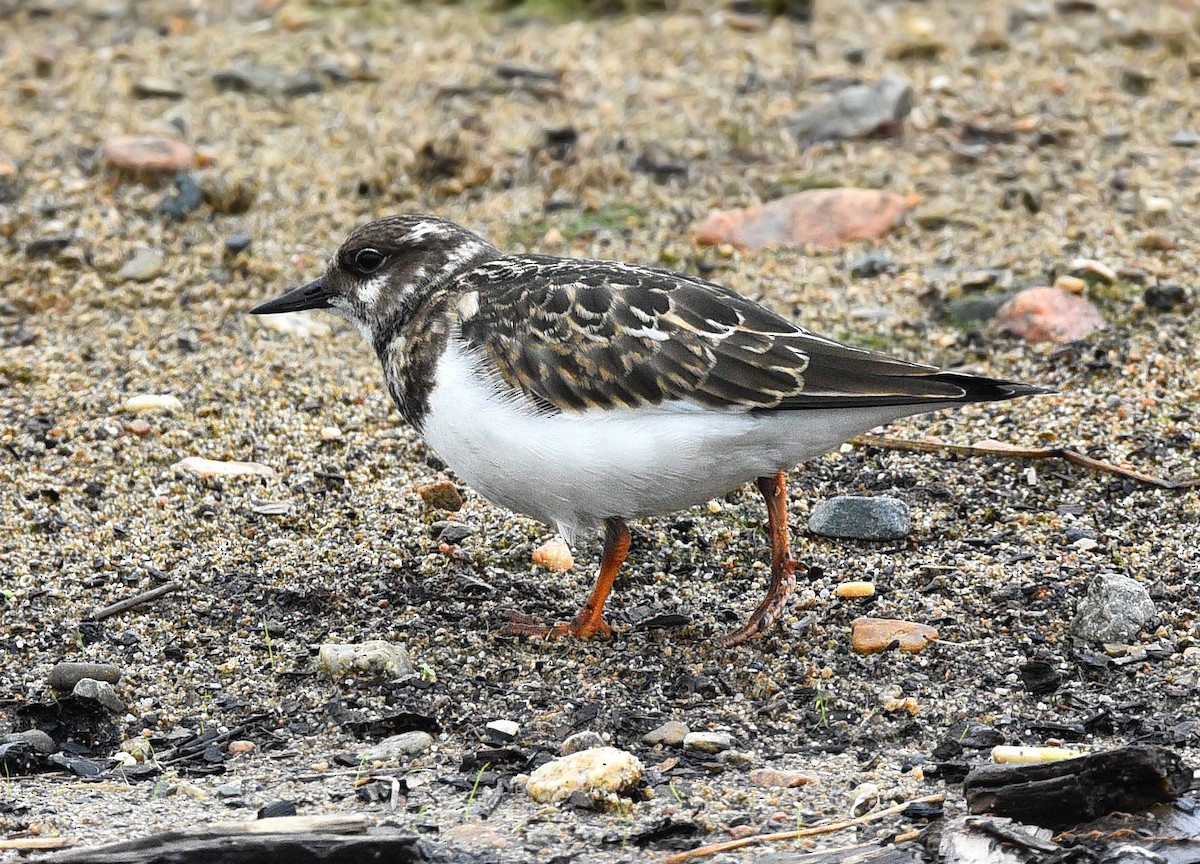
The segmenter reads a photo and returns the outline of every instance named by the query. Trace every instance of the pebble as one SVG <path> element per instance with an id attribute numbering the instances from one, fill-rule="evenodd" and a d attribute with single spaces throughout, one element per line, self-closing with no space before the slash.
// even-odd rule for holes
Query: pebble
<path id="1" fill-rule="evenodd" d="M 173 464 L 173 468 L 196 474 L 200 476 L 262 476 L 269 477 L 274 476 L 274 468 L 259 463 L 235 461 L 219 461 L 196 456 L 189 456 Z"/>
<path id="2" fill-rule="evenodd" d="M 855 188 L 808 189 L 771 201 L 763 205 L 731 211 L 713 211 L 695 230 L 696 241 L 711 246 L 726 243 L 744 249 L 787 247 L 837 249 L 849 242 L 880 238 L 893 228 L 919 200 L 914 196 L 907 197 L 883 190 Z"/>
<path id="3" fill-rule="evenodd" d="M 1200 135 L 1194 132 L 1184 131 L 1180 131 L 1171 136 L 1169 142 L 1172 146 L 1190 149 L 1200 146 Z"/>
<path id="4" fill-rule="evenodd" d="M 398 761 L 404 757 L 422 753 L 430 749 L 435 741 L 429 733 L 422 731 L 411 731 L 389 737 L 379 742 L 362 753 L 361 762 L 366 763 Z"/>
<path id="5" fill-rule="evenodd" d="M 1119 78 L 1121 87 L 1129 94 L 1138 96 L 1146 95 L 1158 78 L 1154 74 L 1130 67 L 1125 67 L 1120 71 Z"/>
<path id="6" fill-rule="evenodd" d="M 588 749 L 560 757 L 544 764 L 532 772 L 526 784 L 526 792 L 532 799 L 541 803 L 552 803 L 568 799 L 574 793 L 598 790 L 615 794 L 631 790 L 638 784 L 644 772 L 644 766 L 634 755 L 608 746 Z"/>
<path id="7" fill-rule="evenodd" d="M 1057 277 L 1054 283 L 1054 288 L 1074 295 L 1083 296 L 1087 288 L 1087 283 L 1079 277 L 1067 275 L 1062 275 Z"/>
<path id="8" fill-rule="evenodd" d="M 122 411 L 137 413 L 166 412 L 180 411 L 183 407 L 181 401 L 173 395 L 167 394 L 140 394 L 126 398 L 122 405 Z"/>
<path id="9" fill-rule="evenodd" d="M 1111 284 L 1117 282 L 1118 274 L 1113 268 L 1097 260 L 1084 258 L 1077 258 L 1070 263 L 1069 269 L 1072 274 L 1089 281 L 1095 281 Z"/>
<path id="10" fill-rule="evenodd" d="M 895 619 L 860 617 L 852 621 L 852 650 L 859 654 L 879 653 L 894 646 L 907 653 L 919 653 L 932 641 L 938 639 L 938 630 L 927 625 Z"/>
<path id="11" fill-rule="evenodd" d="M 591 730 L 584 730 L 568 737 L 560 744 L 560 753 L 564 756 L 590 749 L 600 748 L 606 746 L 606 742 L 600 734 Z"/>
<path id="12" fill-rule="evenodd" d="M 238 739 L 230 742 L 227 749 L 229 754 L 234 756 L 241 755 L 246 755 L 253 752 L 256 748 L 256 744 L 252 741 L 242 739 Z"/>
<path id="13" fill-rule="evenodd" d="M 868 598 L 874 596 L 876 589 L 873 583 L 865 581 L 851 581 L 838 584 L 834 592 L 837 597 L 845 599 L 857 599 Z"/>
<path id="14" fill-rule="evenodd" d="M 1153 214 L 1165 214 L 1173 211 L 1173 201 L 1167 197 L 1149 195 L 1144 198 L 1143 203 L 1146 212 Z"/>
<path id="15" fill-rule="evenodd" d="M 330 442 L 343 440 L 344 436 L 341 429 L 336 426 L 324 426 L 319 431 L 319 439 L 325 442 Z"/>
<path id="16" fill-rule="evenodd" d="M 57 664 L 51 669 L 47 679 L 47 684 L 52 688 L 60 692 L 67 692 L 73 689 L 78 682 L 84 679 L 91 679 L 112 684 L 118 683 L 121 673 L 118 667 L 112 664 L 104 663 L 80 662 L 65 661 Z"/>
<path id="17" fill-rule="evenodd" d="M 316 336 L 327 336 L 333 331 L 328 323 L 311 313 L 302 311 L 269 315 L 254 316 L 254 319 L 262 328 L 302 338 L 308 338 Z"/>
<path id="18" fill-rule="evenodd" d="M 223 784 L 218 785 L 215 790 L 218 796 L 222 798 L 234 798 L 242 796 L 244 791 L 244 781 L 241 779 L 237 779 Z"/>
<path id="19" fill-rule="evenodd" d="M 107 139 L 101 146 L 101 159 L 110 167 L 137 175 L 160 174 L 173 174 L 191 167 L 194 162 L 194 153 L 188 145 L 177 139 L 155 136 L 124 135 Z"/>
<path id="20" fill-rule="evenodd" d="M 370 640 L 360 643 L 324 643 L 318 651 L 317 668 L 334 680 L 350 675 L 366 674 L 386 677 L 392 679 L 404 678 L 415 674 L 416 670 L 405 646 L 382 640 Z"/>
<path id="21" fill-rule="evenodd" d="M 231 256 L 235 256 L 249 249 L 253 242 L 251 235 L 244 233 L 239 233 L 230 236 L 224 240 L 224 252 Z"/>
<path id="22" fill-rule="evenodd" d="M 771 768 L 759 768 L 749 771 L 750 782 L 757 786 L 768 788 L 796 788 L 820 782 L 816 775 L 806 772 L 795 770 L 786 770 Z"/>
<path id="23" fill-rule="evenodd" d="M 698 732 L 690 732 L 683 738 L 683 748 L 714 754 L 730 749 L 734 744 L 734 739 L 731 733 L 720 731 L 702 731 Z"/>
<path id="24" fill-rule="evenodd" d="M 6 734 L 0 741 L 7 743 L 23 742 L 28 745 L 36 752 L 46 755 L 58 752 L 59 748 L 53 738 L 43 730 L 37 729 L 31 729 L 23 731 Z"/>
<path id="25" fill-rule="evenodd" d="M 1147 287 L 1143 293 L 1143 301 L 1148 308 L 1157 311 L 1169 311 L 1184 304 L 1188 298 L 1187 290 L 1180 284 L 1163 284 Z"/>
<path id="26" fill-rule="evenodd" d="M 228 91 L 244 93 L 270 93 L 275 87 L 279 75 L 276 69 L 251 64 L 242 64 L 212 73 L 211 80 L 219 91 Z"/>
<path id="27" fill-rule="evenodd" d="M 690 732 L 686 724 L 677 720 L 671 720 L 646 733 L 642 738 L 643 743 L 651 746 L 661 744 L 665 746 L 676 747 L 681 746 Z"/>
<path id="28" fill-rule="evenodd" d="M 1104 327 L 1106 323 L 1100 312 L 1084 297 L 1055 288 L 1042 286 L 1024 289 L 1001 306 L 994 319 L 999 332 L 1009 334 L 1028 342 L 1050 342 L 1059 344 L 1079 340 Z"/>
<path id="29" fill-rule="evenodd" d="M 474 533 L 474 529 L 470 526 L 463 523 L 445 520 L 440 520 L 431 524 L 431 529 L 438 540 L 450 544 L 460 543 Z"/>
<path id="30" fill-rule="evenodd" d="M 453 512 L 460 510 L 464 502 L 461 494 L 451 481 L 439 481 L 434 483 L 421 486 L 416 490 L 428 508 Z"/>
<path id="31" fill-rule="evenodd" d="M 512 720 L 501 719 L 487 723 L 485 729 L 489 736 L 500 742 L 509 742 L 515 739 L 520 733 L 520 725 Z"/>
<path id="32" fill-rule="evenodd" d="M 864 137 L 883 130 L 897 131 L 912 109 L 913 93 L 911 84 L 902 77 L 889 75 L 869 84 L 857 84 L 846 87 L 827 99 L 793 114 L 787 124 L 789 130 L 803 147 L 822 141 Z"/>
<path id="33" fill-rule="evenodd" d="M 131 92 L 137 98 L 155 98 L 178 99 L 183 97 L 184 91 L 178 83 L 169 79 L 150 77 L 144 77 L 136 80 L 132 85 Z"/>
<path id="34" fill-rule="evenodd" d="M 568 572 L 574 567 L 573 555 L 569 547 L 561 537 L 554 537 L 533 551 L 531 557 L 532 563 L 543 567 L 552 572 Z"/>
<path id="35" fill-rule="evenodd" d="M 165 264 L 165 257 L 161 251 L 148 248 L 141 248 L 134 251 L 131 257 L 123 264 L 118 273 L 118 278 L 124 281 L 146 282 L 158 276 L 163 272 Z"/>
<path id="36" fill-rule="evenodd" d="M 850 262 L 849 269 L 852 276 L 856 278 L 870 278 L 896 272 L 897 268 L 897 262 L 892 256 L 880 251 L 872 251 L 856 258 Z"/>
<path id="37" fill-rule="evenodd" d="M 1086 596 L 1080 601 L 1072 627 L 1074 634 L 1095 643 L 1130 642 L 1156 616 L 1156 607 L 1146 587 L 1132 578 L 1112 573 L 1100 573 L 1090 582 Z"/>
<path id="38" fill-rule="evenodd" d="M 125 714 L 126 706 L 116 694 L 111 683 L 91 678 L 83 678 L 78 681 L 72 690 L 72 695 L 77 698 L 95 701 L 113 714 Z"/>
<path id="39" fill-rule="evenodd" d="M 157 211 L 176 221 L 185 221 L 189 215 L 199 209 L 203 202 L 203 196 L 198 185 L 190 173 L 180 172 L 173 178 L 172 185 L 174 193 L 164 197 L 157 207 Z"/>
<path id="40" fill-rule="evenodd" d="M 902 539 L 912 532 L 912 523 L 907 504 L 902 500 L 887 496 L 839 496 L 820 502 L 814 509 L 808 523 L 808 531 L 819 536 L 847 539 L 877 541 Z"/>

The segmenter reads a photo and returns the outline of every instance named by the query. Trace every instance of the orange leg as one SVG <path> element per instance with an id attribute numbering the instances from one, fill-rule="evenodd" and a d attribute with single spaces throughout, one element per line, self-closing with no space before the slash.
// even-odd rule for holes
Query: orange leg
<path id="1" fill-rule="evenodd" d="M 795 569 L 796 565 L 791 556 L 789 533 L 787 519 L 787 498 L 786 473 L 781 471 L 770 477 L 758 477 L 757 484 L 767 506 L 768 522 L 772 553 L 772 579 L 766 595 L 760 604 L 741 628 L 720 638 L 719 643 L 722 647 L 734 646 L 767 630 L 777 619 L 784 609 L 796 585 Z"/>
<path id="2" fill-rule="evenodd" d="M 501 632 L 506 634 L 543 635 L 554 637 L 571 636 L 587 639 L 597 635 L 609 636 L 612 630 L 602 617 L 603 607 L 612 589 L 617 572 L 627 557 L 630 544 L 630 533 L 623 519 L 615 517 L 605 520 L 605 539 L 601 566 L 589 598 L 578 611 L 572 623 L 547 624 L 515 621 L 505 626 Z"/>

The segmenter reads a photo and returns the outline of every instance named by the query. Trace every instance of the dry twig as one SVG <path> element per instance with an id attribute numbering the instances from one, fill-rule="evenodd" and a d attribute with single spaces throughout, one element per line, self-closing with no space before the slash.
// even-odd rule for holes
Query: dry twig
<path id="1" fill-rule="evenodd" d="M 851 439 L 850 444 L 888 450 L 919 452 L 946 452 L 966 454 L 990 455 L 1021 459 L 1049 459 L 1060 458 L 1066 461 L 1098 472 L 1110 474 L 1166 489 L 1173 490 L 1200 488 L 1200 477 L 1178 478 L 1165 478 L 1152 476 L 1133 469 L 1096 459 L 1069 448 L 1055 447 L 1019 447 L 994 441 L 985 441 L 972 445 L 953 444 L 932 439 L 917 441 L 883 436 L 861 435 Z"/>
<path id="2" fill-rule="evenodd" d="M 789 840 L 831 833 L 864 824 L 901 813 L 909 806 L 916 803 L 938 803 L 944 800 L 944 793 L 939 793 L 921 797 L 851 819 L 790 831 L 759 835 L 703 846 L 673 855 L 663 860 L 662 864 L 676 864 L 759 843 Z"/>
<path id="3" fill-rule="evenodd" d="M 129 610 L 179 589 L 181 584 L 175 580 L 165 584 L 117 602 L 102 608 L 93 615 L 91 620 L 100 621 Z"/>

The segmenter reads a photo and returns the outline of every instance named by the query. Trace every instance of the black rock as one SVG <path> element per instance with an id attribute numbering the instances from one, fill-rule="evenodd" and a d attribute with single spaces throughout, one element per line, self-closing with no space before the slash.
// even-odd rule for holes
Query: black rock
<path id="1" fill-rule="evenodd" d="M 1143 294 L 1143 299 L 1146 306 L 1156 311 L 1169 311 L 1183 304 L 1187 299 L 1187 291 L 1182 285 L 1171 283 L 1147 287 Z"/>
<path id="2" fill-rule="evenodd" d="M 198 185 L 188 172 L 180 172 L 174 179 L 172 185 L 176 194 L 169 195 L 160 202 L 157 208 L 158 212 L 177 221 L 183 221 L 200 207 L 203 202 L 203 196 Z"/>

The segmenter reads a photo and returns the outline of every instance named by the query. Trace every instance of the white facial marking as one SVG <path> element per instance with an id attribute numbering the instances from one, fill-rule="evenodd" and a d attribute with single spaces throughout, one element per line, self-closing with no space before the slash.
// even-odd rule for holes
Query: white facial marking
<path id="1" fill-rule="evenodd" d="M 387 280 L 385 274 L 379 274 L 361 284 L 358 290 L 358 298 L 361 303 L 369 308 L 374 307 L 378 301 L 382 290 Z"/>
<path id="2" fill-rule="evenodd" d="M 479 293 L 475 290 L 462 296 L 456 304 L 461 320 L 466 321 L 474 317 L 479 312 Z"/>

